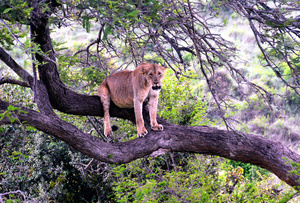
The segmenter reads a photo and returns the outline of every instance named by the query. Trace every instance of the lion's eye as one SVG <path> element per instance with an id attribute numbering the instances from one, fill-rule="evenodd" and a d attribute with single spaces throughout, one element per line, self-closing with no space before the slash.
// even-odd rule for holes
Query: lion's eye
<path id="1" fill-rule="evenodd" d="M 158 73 L 159 78 L 161 75 L 161 73 Z"/>
<path id="2" fill-rule="evenodd" d="M 152 78 L 153 76 L 152 72 L 151 74 L 148 75 Z"/>

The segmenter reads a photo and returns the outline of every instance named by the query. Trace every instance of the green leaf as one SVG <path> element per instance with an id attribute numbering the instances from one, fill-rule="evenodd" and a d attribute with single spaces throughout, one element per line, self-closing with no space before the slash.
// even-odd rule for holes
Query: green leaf
<path id="1" fill-rule="evenodd" d="M 136 15 L 141 11 L 137 10 L 135 10 L 131 12 L 127 15 L 130 17 L 138 16 Z"/>
<path id="2" fill-rule="evenodd" d="M 105 28 L 107 29 L 104 30 L 103 40 L 106 40 L 108 36 L 108 35 L 112 34 L 112 28 L 113 27 L 109 26 Z"/>
<path id="3" fill-rule="evenodd" d="M 91 25 L 89 17 L 83 17 L 83 28 L 87 29 L 86 30 L 86 32 L 88 32 L 89 34 L 91 26 Z"/>
<path id="4" fill-rule="evenodd" d="M 12 11 L 12 8 L 8 8 L 4 10 L 3 14 L 5 14 L 9 12 L 11 9 Z"/>

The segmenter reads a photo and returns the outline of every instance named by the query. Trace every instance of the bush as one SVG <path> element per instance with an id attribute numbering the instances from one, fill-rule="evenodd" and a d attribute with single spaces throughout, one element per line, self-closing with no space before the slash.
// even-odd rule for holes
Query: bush
<path id="1" fill-rule="evenodd" d="M 114 174 L 116 178 L 113 189 L 115 194 L 114 201 L 119 202 L 276 202 L 280 201 L 284 202 L 295 194 L 295 191 L 281 192 L 276 185 L 271 184 L 271 177 L 266 174 L 260 173 L 261 169 L 256 170 L 257 176 L 252 176 L 251 179 L 242 167 L 234 167 L 225 160 L 215 157 L 197 155 L 184 158 L 187 162 L 185 168 L 177 164 L 175 168 L 174 162 L 168 163 L 170 157 L 138 160 L 131 163 L 118 166 L 114 168 Z M 164 165 L 173 165 L 174 169 L 164 169 Z M 183 157 L 187 154 L 177 154 L 177 157 Z M 172 153 L 165 156 L 171 156 L 177 153 Z"/>
<path id="2" fill-rule="evenodd" d="M 178 79 L 172 74 L 171 70 L 168 70 L 165 75 L 164 80 L 163 87 L 160 98 L 158 110 L 159 115 L 173 123 L 181 125 L 212 125 L 213 123 L 206 118 L 207 102 L 204 98 L 205 98 L 201 93 L 197 94 L 192 87 L 193 80 L 188 78 L 182 77 Z"/>
<path id="3" fill-rule="evenodd" d="M 93 169 L 97 168 L 97 170 L 84 169 L 84 163 L 89 163 L 91 159 L 85 156 L 71 150 L 69 146 L 53 137 L 42 133 L 38 133 L 33 130 L 23 130 L 17 126 L 13 125 L 9 125 L 0 130 L 1 138 L 0 143 L 1 149 L 0 160 L 0 193 L 19 190 L 24 191 L 26 195 L 33 198 L 37 201 L 46 202 L 50 201 L 67 202 L 89 202 L 101 200 L 107 200 L 111 194 L 111 187 L 110 180 L 106 178 L 109 171 L 104 170 L 107 164 L 100 163 L 95 161 L 88 166 Z"/>

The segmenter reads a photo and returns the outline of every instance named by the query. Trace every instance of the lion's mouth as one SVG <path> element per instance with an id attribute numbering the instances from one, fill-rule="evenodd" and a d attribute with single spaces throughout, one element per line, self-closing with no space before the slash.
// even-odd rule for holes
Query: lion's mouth
<path id="1" fill-rule="evenodd" d="M 152 89 L 155 90 L 160 90 L 161 88 L 161 86 L 152 86 Z"/>

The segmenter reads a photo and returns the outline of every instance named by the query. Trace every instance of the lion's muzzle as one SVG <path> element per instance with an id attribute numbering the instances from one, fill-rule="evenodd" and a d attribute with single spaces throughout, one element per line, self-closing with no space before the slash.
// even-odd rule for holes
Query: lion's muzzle
<path id="1" fill-rule="evenodd" d="M 161 88 L 161 86 L 152 86 L 152 89 L 155 90 L 160 90 Z"/>

